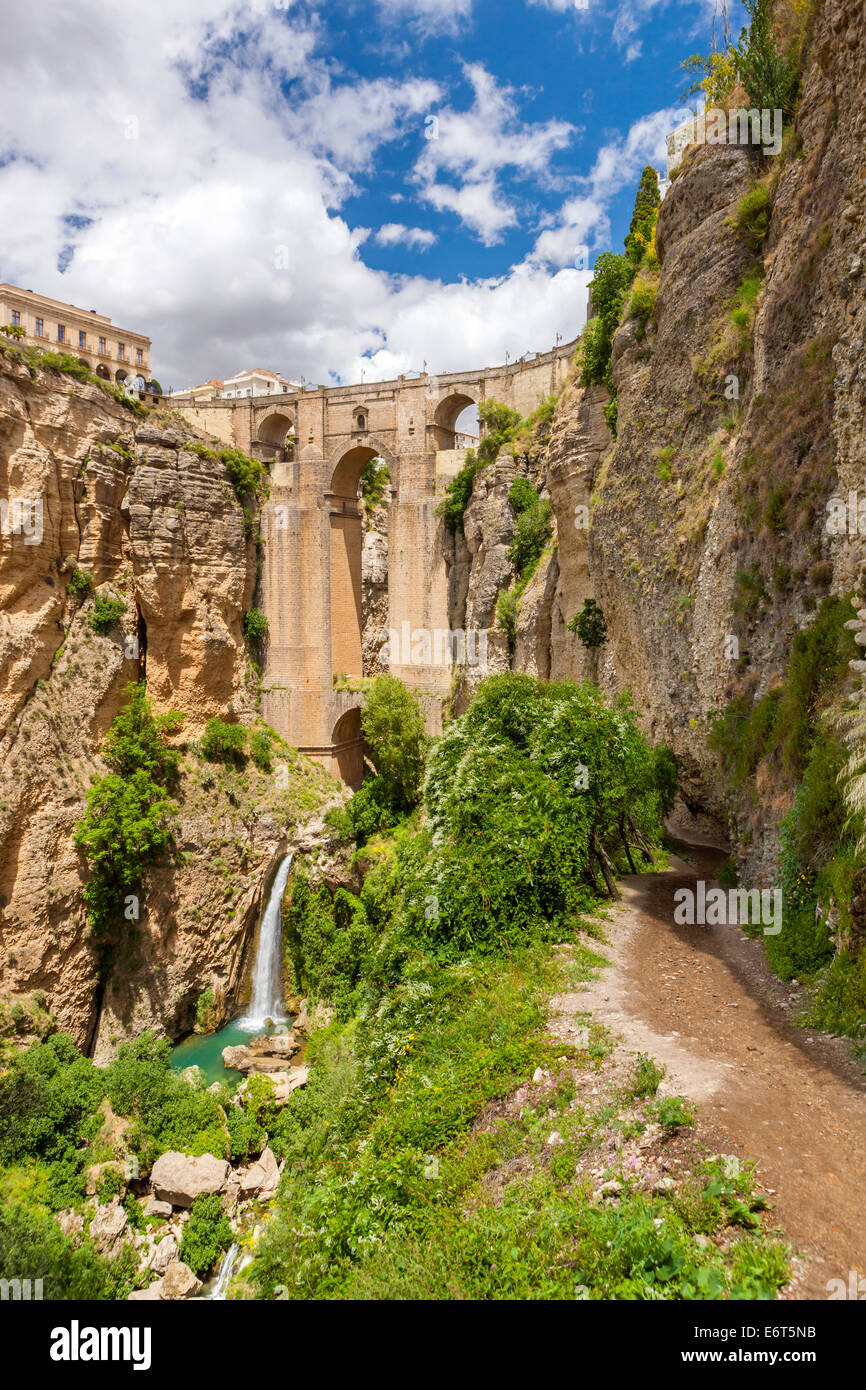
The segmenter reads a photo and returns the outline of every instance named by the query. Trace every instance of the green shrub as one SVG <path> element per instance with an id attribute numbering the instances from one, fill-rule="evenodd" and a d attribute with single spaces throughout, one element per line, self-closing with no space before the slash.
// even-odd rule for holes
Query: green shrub
<path id="1" fill-rule="evenodd" d="M 201 743 L 202 753 L 208 761 L 239 765 L 244 761 L 248 731 L 244 725 L 226 723 L 216 716 L 207 721 Z"/>
<path id="2" fill-rule="evenodd" d="M 367 695 L 361 717 L 361 725 L 374 768 L 382 779 L 394 806 L 409 810 L 416 804 L 419 794 L 427 742 L 424 719 L 417 698 L 395 676 L 384 674 L 375 678 Z"/>
<path id="3" fill-rule="evenodd" d="M 255 765 L 261 770 L 267 772 L 271 771 L 273 754 L 270 734 L 264 730 L 257 730 L 250 736 L 250 755 Z"/>
<path id="4" fill-rule="evenodd" d="M 769 230 L 771 215 L 771 209 L 768 189 L 763 183 L 753 185 L 752 189 L 744 195 L 738 204 L 735 216 L 735 222 L 745 236 L 751 249 L 757 250 L 765 238 Z"/>
<path id="5" fill-rule="evenodd" d="M 653 283 L 638 277 L 634 283 L 628 306 L 628 313 L 641 319 L 645 325 L 654 313 L 657 286 Z"/>
<path id="6" fill-rule="evenodd" d="M 535 488 L 528 478 L 518 476 L 511 485 L 508 495 L 508 502 L 514 514 L 518 516 L 527 510 L 536 507 L 538 500 L 538 495 Z"/>
<path id="7" fill-rule="evenodd" d="M 607 642 L 607 626 L 602 609 L 593 598 L 586 598 L 582 610 L 571 618 L 567 625 L 568 630 L 576 634 L 583 645 L 590 650 L 597 649 Z"/>
<path id="8" fill-rule="evenodd" d="M 64 1234 L 52 1216 L 17 1204 L 0 1206 L 0 1279 L 43 1279 L 43 1297 L 53 1300 L 108 1301 L 125 1300 L 136 1285 L 136 1260 L 133 1251 L 128 1248 L 109 1259 L 98 1254 L 89 1239 L 76 1243 Z"/>
<path id="9" fill-rule="evenodd" d="M 534 500 L 518 513 L 508 554 L 517 572 L 518 579 L 526 583 L 534 571 L 551 535 L 552 506 L 548 499 L 541 499 L 532 488 Z"/>
<path id="10" fill-rule="evenodd" d="M 125 612 L 125 605 L 122 599 L 114 599 L 97 596 L 95 600 L 93 613 L 89 616 L 89 624 L 92 630 L 98 634 L 105 635 L 118 624 Z"/>
<path id="11" fill-rule="evenodd" d="M 496 608 L 495 612 L 497 621 L 501 629 L 506 632 L 508 638 L 509 652 L 513 654 L 516 638 L 516 624 L 520 609 L 520 593 L 515 589 L 510 590 L 501 590 L 497 598 Z"/>
<path id="12" fill-rule="evenodd" d="M 467 449 L 465 457 L 466 461 L 463 466 L 447 485 L 444 497 L 437 509 L 437 514 L 442 516 L 448 529 L 453 533 L 462 525 L 464 512 L 470 500 L 475 478 L 479 465 L 477 454 L 474 449 Z"/>
<path id="13" fill-rule="evenodd" d="M 129 683 L 126 688 L 127 704 L 117 715 L 103 745 L 102 754 L 112 771 L 95 781 L 88 792 L 87 809 L 73 832 L 75 845 L 85 854 L 92 874 L 82 892 L 88 919 L 97 938 L 106 946 L 119 935 L 125 923 L 137 920 L 145 870 L 172 844 L 176 804 L 166 792 L 178 773 L 179 754 L 165 745 L 165 739 L 177 729 L 183 717 L 176 712 L 154 717 L 143 684 Z"/>
<path id="14" fill-rule="evenodd" d="M 361 899 L 340 888 L 333 895 L 324 884 L 314 888 L 305 874 L 299 871 L 293 875 L 284 910 L 285 949 L 290 960 L 292 976 L 298 989 L 324 997 L 334 1006 L 339 1017 L 347 1018 L 357 1011 L 360 1001 L 358 990 L 375 941 L 375 935 Z"/>
<path id="15" fill-rule="evenodd" d="M 266 637 L 268 632 L 268 620 L 263 612 L 256 607 L 244 613 L 243 624 L 243 631 L 245 639 L 251 647 L 259 647 Z"/>
<path id="16" fill-rule="evenodd" d="M 91 573 L 73 565 L 67 585 L 67 591 L 82 599 L 86 599 L 93 593 L 94 581 Z"/>
<path id="17" fill-rule="evenodd" d="M 228 1249 L 233 1239 L 231 1225 L 223 1210 L 219 1193 L 197 1196 L 193 1201 L 188 1219 L 184 1226 L 178 1257 L 199 1276 L 205 1276 L 211 1271 L 218 1257 Z"/>
<path id="18" fill-rule="evenodd" d="M 360 479 L 360 490 L 364 505 L 367 510 L 373 510 L 382 506 L 386 499 L 390 478 L 390 474 L 387 466 L 381 458 L 373 458 L 367 462 L 361 472 Z"/>

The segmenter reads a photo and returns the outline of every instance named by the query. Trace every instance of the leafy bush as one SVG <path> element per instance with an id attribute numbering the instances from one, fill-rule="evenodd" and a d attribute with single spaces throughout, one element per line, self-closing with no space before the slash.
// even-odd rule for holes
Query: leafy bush
<path id="1" fill-rule="evenodd" d="M 628 306 L 628 314 L 639 317 L 645 325 L 652 315 L 654 310 L 657 287 L 654 283 L 638 277 L 634 283 Z"/>
<path id="2" fill-rule="evenodd" d="M 552 506 L 549 500 L 540 498 L 532 488 L 533 500 L 518 513 L 508 554 L 517 572 L 518 579 L 527 582 L 534 571 L 551 535 Z"/>
<path id="3" fill-rule="evenodd" d="M 210 761 L 231 764 L 240 764 L 244 761 L 247 739 L 247 729 L 243 725 L 227 723 L 216 717 L 207 721 L 201 743 L 202 751 L 205 758 Z"/>
<path id="4" fill-rule="evenodd" d="M 178 1257 L 200 1277 L 210 1272 L 219 1256 L 228 1249 L 233 1239 L 231 1225 L 223 1210 L 219 1193 L 197 1196 L 192 1203 L 188 1220 L 184 1225 Z"/>
<path id="5" fill-rule="evenodd" d="M 98 1254 L 88 1238 L 77 1244 L 63 1233 L 51 1215 L 16 1204 L 0 1206 L 0 1279 L 43 1279 L 43 1296 L 50 1300 L 111 1301 L 126 1299 L 136 1284 L 135 1256 L 130 1249 L 110 1259 Z"/>
<path id="6" fill-rule="evenodd" d="M 270 734 L 265 730 L 257 730 L 250 736 L 250 755 L 255 765 L 261 770 L 267 772 L 271 770 L 273 754 Z"/>
<path id="7" fill-rule="evenodd" d="M 771 208 L 768 188 L 762 183 L 757 183 L 742 197 L 737 206 L 735 217 L 736 224 L 743 232 L 751 249 L 757 250 L 768 233 L 771 219 Z"/>
<path id="8" fill-rule="evenodd" d="M 796 60 L 780 52 L 773 31 L 773 11 L 772 0 L 743 0 L 745 9 L 750 18 L 749 27 L 742 30 L 739 42 L 735 47 L 735 64 L 738 77 L 747 92 L 750 105 L 762 109 L 781 109 L 785 118 L 793 115 L 797 86 Z"/>
<path id="9" fill-rule="evenodd" d="M 571 618 L 567 625 L 568 630 L 576 634 L 587 649 L 594 650 L 605 644 L 607 640 L 607 626 L 602 609 L 593 598 L 586 598 L 582 610 Z"/>
<path id="10" fill-rule="evenodd" d="M 382 779 L 395 806 L 408 811 L 416 804 L 419 794 L 427 740 L 423 718 L 417 698 L 395 676 L 384 674 L 375 678 L 367 696 L 361 718 L 362 729 L 374 767 Z"/>
<path id="11" fill-rule="evenodd" d="M 380 458 L 373 458 L 366 463 L 360 474 L 360 490 L 364 505 L 367 510 L 373 510 L 382 506 L 386 499 L 388 486 L 390 482 L 390 473 L 384 461 Z"/>
<path id="12" fill-rule="evenodd" d="M 245 639 L 251 647 L 259 647 L 266 637 L 268 632 L 268 620 L 264 613 L 256 607 L 244 613 L 243 624 L 243 631 Z"/>
<path id="13" fill-rule="evenodd" d="M 284 909 L 285 947 L 290 961 L 292 976 L 298 989 L 328 998 L 341 1018 L 349 1018 L 359 1007 L 358 987 L 365 971 L 375 939 L 361 899 L 340 888 L 333 895 L 324 884 L 314 888 L 301 871 L 294 873 Z"/>
<path id="14" fill-rule="evenodd" d="M 67 585 L 67 591 L 82 599 L 88 598 L 93 593 L 94 583 L 92 573 L 73 565 Z"/>
<path id="15" fill-rule="evenodd" d="M 528 478 L 519 477 L 514 480 L 509 489 L 508 498 L 509 505 L 516 516 L 536 506 L 538 499 L 538 495 L 535 488 Z"/>
<path id="16" fill-rule="evenodd" d="M 421 866 L 413 893 L 413 921 L 427 939 L 451 942 L 461 949 L 498 949 L 502 943 L 540 939 L 561 931 L 586 900 L 586 889 L 593 884 L 591 855 L 620 853 L 625 820 L 631 815 L 652 835 L 658 834 L 658 804 L 651 751 L 639 732 L 627 700 L 610 706 L 593 685 L 540 684 L 525 676 L 503 675 L 485 680 L 466 714 L 448 728 L 430 753 L 423 798 L 437 853 Z"/>
<path id="17" fill-rule="evenodd" d="M 92 874 L 83 891 L 84 904 L 95 935 L 107 946 L 117 936 L 124 921 L 137 919 L 138 911 L 128 914 L 129 898 L 140 898 L 146 868 L 173 842 L 173 818 L 178 808 L 165 791 L 178 774 L 179 754 L 165 745 L 165 739 L 177 729 L 183 718 L 177 711 L 154 717 L 143 684 L 129 683 L 126 688 L 127 704 L 117 715 L 103 745 L 102 754 L 112 771 L 94 782 L 88 793 L 86 812 L 75 827 L 74 843 L 86 856 Z"/>
<path id="18" fill-rule="evenodd" d="M 462 525 L 463 516 L 471 497 L 474 481 L 479 465 L 478 458 L 475 449 L 467 449 L 465 457 L 466 461 L 463 466 L 447 485 L 444 497 L 437 509 L 437 514 L 442 516 L 448 529 L 453 533 Z"/>
<path id="19" fill-rule="evenodd" d="M 93 631 L 101 635 L 108 633 L 121 619 L 125 612 L 125 605 L 122 599 L 114 599 L 97 596 L 95 600 L 93 613 L 89 616 L 89 624 Z"/>

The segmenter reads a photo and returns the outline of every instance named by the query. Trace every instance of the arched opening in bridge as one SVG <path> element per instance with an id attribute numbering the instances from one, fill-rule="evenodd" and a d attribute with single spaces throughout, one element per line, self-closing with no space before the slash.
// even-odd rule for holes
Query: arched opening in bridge
<path id="1" fill-rule="evenodd" d="M 286 449 L 289 435 L 294 433 L 293 420 L 288 416 L 280 412 L 275 412 L 268 415 L 261 423 L 258 430 L 258 440 L 262 447 L 260 451 L 265 457 L 274 457 L 278 451 Z"/>
<path id="2" fill-rule="evenodd" d="M 437 450 L 454 450 L 461 447 L 466 447 L 467 438 L 478 433 L 477 422 L 477 404 L 473 398 L 463 393 L 455 393 L 440 401 L 434 415 L 434 426 L 435 446 Z M 474 429 L 466 429 L 467 424 L 471 425 L 474 420 Z"/>
<path id="3" fill-rule="evenodd" d="M 361 726 L 361 708 L 353 708 L 342 715 L 335 726 L 332 736 L 332 774 L 354 790 L 358 789 L 363 781 L 365 770 L 363 736 Z"/>
<path id="4" fill-rule="evenodd" d="M 332 674 L 359 677 L 363 675 L 363 611 L 362 578 L 363 512 L 359 500 L 363 473 L 368 463 L 380 456 L 380 450 L 366 445 L 359 445 L 348 450 L 337 463 L 332 479 L 328 500 L 330 516 L 330 582 L 331 660 Z"/>

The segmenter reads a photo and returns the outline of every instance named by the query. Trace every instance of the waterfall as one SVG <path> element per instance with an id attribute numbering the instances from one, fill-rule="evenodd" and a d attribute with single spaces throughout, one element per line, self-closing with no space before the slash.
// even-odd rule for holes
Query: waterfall
<path id="1" fill-rule="evenodd" d="M 275 1023 L 286 1022 L 286 1016 L 283 1006 L 282 977 L 282 901 L 293 858 L 290 854 L 279 866 L 262 918 L 252 984 L 252 996 L 249 1011 L 238 1022 L 241 1027 L 254 1031 L 261 1031 L 269 1018 Z"/>
<path id="2" fill-rule="evenodd" d="M 235 1266 L 240 1250 L 238 1243 L 233 1243 L 227 1252 L 220 1266 L 219 1272 L 209 1298 L 216 1301 L 225 1301 L 227 1290 L 234 1272 Z"/>

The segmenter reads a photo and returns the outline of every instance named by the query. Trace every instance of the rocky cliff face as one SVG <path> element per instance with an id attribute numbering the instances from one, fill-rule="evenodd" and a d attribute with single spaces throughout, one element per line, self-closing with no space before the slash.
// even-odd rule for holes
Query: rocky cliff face
<path id="1" fill-rule="evenodd" d="M 570 383 L 560 399 L 547 453 L 546 485 L 556 516 L 556 550 L 539 568 L 521 602 L 513 667 L 552 677 L 586 675 L 586 655 L 564 625 L 590 595 L 602 605 L 609 632 L 597 676 L 609 693 L 631 688 L 653 739 L 670 743 L 679 757 L 687 806 L 732 831 L 753 882 L 766 881 L 774 870 L 778 822 L 790 803 L 790 787 L 768 778 L 747 814 L 724 803 L 716 760 L 705 739 L 711 719 L 736 694 L 760 695 L 781 679 L 794 632 L 806 624 L 825 593 L 847 594 L 862 581 L 865 542 L 861 534 L 833 536 L 826 527 L 828 499 L 866 490 L 866 294 L 866 178 L 864 172 L 866 57 L 864 6 L 826 4 L 818 15 L 796 123 L 772 172 L 744 148 L 708 146 L 691 151 L 662 204 L 656 237 L 661 269 L 654 314 L 624 322 L 614 339 L 613 376 L 618 398 L 618 436 L 614 441 L 601 414 L 607 392 Z M 508 576 L 501 557 L 508 516 L 506 466 L 500 483 L 481 477 L 467 515 L 468 566 L 466 611 L 487 619 Z M 757 249 L 737 222 L 737 204 L 758 179 L 768 184 L 772 212 L 769 234 Z M 744 332 L 731 318 L 744 278 L 761 277 L 753 319 Z M 584 505 L 591 512 L 588 531 L 580 525 Z"/>
<path id="2" fill-rule="evenodd" d="M 243 610 L 251 605 L 256 579 L 256 549 L 224 467 L 185 448 L 192 432 L 167 417 L 142 423 L 96 388 L 26 366 L 5 355 L 0 361 L 0 497 L 39 502 L 42 527 L 14 530 L 10 512 L 0 539 L 0 756 L 3 770 L 0 804 L 0 999 L 9 1002 L 41 991 L 59 1026 L 98 1053 L 148 1027 L 174 1035 L 192 1025 L 197 997 L 209 986 L 219 1020 L 242 985 L 242 968 L 264 888 L 299 819 L 314 812 L 336 788 L 322 772 L 287 753 L 281 775 L 215 768 L 187 756 L 178 794 L 180 817 L 177 860 L 152 870 L 140 922 L 132 924 L 107 981 L 100 979 L 80 900 L 86 868 L 71 839 L 92 779 L 106 771 L 97 751 L 131 681 L 145 676 L 156 711 L 178 708 L 186 715 L 180 739 L 194 739 L 212 715 L 245 719 L 255 710 L 255 690 L 242 636 Z M 105 636 L 92 630 L 93 598 L 75 591 L 77 572 L 89 572 L 99 597 L 121 600 L 124 614 Z"/>

